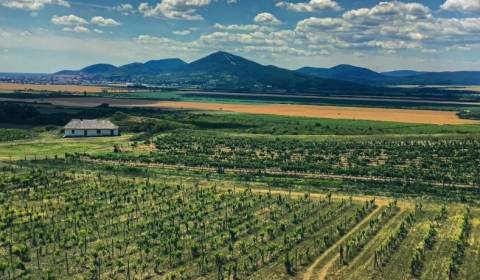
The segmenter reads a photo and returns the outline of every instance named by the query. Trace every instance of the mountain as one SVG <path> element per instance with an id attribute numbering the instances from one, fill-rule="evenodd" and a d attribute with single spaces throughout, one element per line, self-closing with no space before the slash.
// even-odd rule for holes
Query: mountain
<path id="1" fill-rule="evenodd" d="M 312 78 L 290 70 L 279 68 L 275 66 L 266 66 L 232 54 L 224 52 L 217 52 L 212 54 L 191 63 L 179 72 L 193 80 L 200 78 L 199 82 L 204 81 L 203 87 L 226 88 L 249 89 L 260 88 L 264 88 L 293 91 L 303 91 L 335 89 L 351 89 L 356 88 L 360 90 L 362 86 L 356 84 L 328 79 Z"/>
<path id="2" fill-rule="evenodd" d="M 304 68 L 297 69 L 296 72 L 304 75 L 320 77 L 331 77 L 330 68 L 326 68 L 308 67 L 302 67 Z"/>
<path id="3" fill-rule="evenodd" d="M 397 83 L 402 84 L 427 85 L 480 85 L 480 71 L 460 71 L 456 72 L 429 72 L 413 76 L 403 77 L 396 81 Z"/>
<path id="4" fill-rule="evenodd" d="M 167 86 L 212 89 L 256 90 L 257 91 L 268 90 L 298 92 L 311 92 L 343 90 L 354 91 L 373 90 L 373 87 L 408 84 L 415 85 L 480 85 L 480 71 L 439 72 L 422 72 L 410 70 L 402 70 L 379 73 L 369 69 L 351 65 L 343 64 L 330 68 L 304 67 L 293 71 L 269 65 L 262 65 L 253 61 L 225 52 L 216 52 L 193 62 L 189 64 L 177 58 L 157 60 L 152 60 L 145 63 L 132 63 L 118 67 L 108 64 L 97 64 L 86 67 L 80 70 L 66 70 L 55 73 L 54 75 L 74 76 L 76 81 L 83 79 L 87 81 L 104 80 L 115 82 L 129 82 Z"/>
<path id="5" fill-rule="evenodd" d="M 427 72 L 422 72 L 411 70 L 397 70 L 393 71 L 385 72 L 380 73 L 385 76 L 392 77 L 402 77 L 415 76 L 420 75 L 425 73 Z"/>
<path id="6" fill-rule="evenodd" d="M 84 68 L 80 70 L 81 73 L 88 74 L 96 75 L 101 74 L 109 73 L 117 70 L 118 68 L 112 65 L 108 64 L 96 64 Z"/>
<path id="7" fill-rule="evenodd" d="M 171 58 L 173 59 L 153 60 L 149 61 L 145 63 L 138 63 L 138 62 L 125 65 L 118 67 L 108 64 L 95 64 L 84 68 L 80 70 L 65 70 L 55 73 L 55 75 L 84 75 L 88 76 L 91 75 L 108 77 L 111 76 L 124 76 L 147 75 L 157 75 L 166 72 L 174 71 L 175 70 L 188 64 L 187 63 L 177 58 Z"/>
<path id="8" fill-rule="evenodd" d="M 389 82 L 391 84 L 399 84 L 422 85 L 480 85 L 480 71 L 461 71 L 439 72 L 424 72 L 409 70 L 399 70 L 397 71 L 383 72 L 382 75 L 390 77 Z"/>
<path id="9" fill-rule="evenodd" d="M 468 71 L 446 72 L 424 72 L 409 70 L 402 70 L 379 73 L 366 68 L 343 64 L 330 68 L 324 68 L 304 67 L 295 71 L 308 76 L 339 80 L 378 86 L 387 85 L 403 85 L 407 84 L 412 85 L 480 85 L 480 71 Z"/>
<path id="10" fill-rule="evenodd" d="M 55 75 L 77 75 L 86 80 L 102 79 L 117 82 L 129 82 L 177 87 L 184 87 L 210 89 L 257 91 L 270 90 L 296 92 L 311 92 L 345 90 L 354 90 L 359 91 L 368 89 L 369 87 L 349 82 L 308 76 L 297 72 L 273 66 L 262 65 L 253 61 L 225 52 L 216 52 L 188 64 L 179 59 L 152 60 L 145 63 L 133 63 L 117 67 L 106 64 L 96 64 L 77 71 L 60 71 Z"/>
<path id="11" fill-rule="evenodd" d="M 359 67 L 345 64 L 341 64 L 331 68 L 322 68 L 306 67 L 298 69 L 297 72 L 306 75 L 322 78 L 341 80 L 354 82 L 361 83 L 370 83 L 374 81 L 382 81 L 385 77 L 381 74 L 366 68 Z"/>
<path id="12" fill-rule="evenodd" d="M 145 63 L 133 63 L 122 66 L 118 68 L 117 74 L 130 75 L 157 75 L 165 72 L 169 72 L 174 71 L 178 69 L 187 65 L 187 63 L 180 59 L 176 58 L 170 58 L 172 59 L 155 60 L 151 60 Z"/>
<path id="13" fill-rule="evenodd" d="M 55 73 L 55 75 L 98 75 L 107 74 L 116 71 L 118 68 L 112 65 L 108 64 L 93 64 L 95 65 L 88 66 L 80 70 L 65 70 Z"/>

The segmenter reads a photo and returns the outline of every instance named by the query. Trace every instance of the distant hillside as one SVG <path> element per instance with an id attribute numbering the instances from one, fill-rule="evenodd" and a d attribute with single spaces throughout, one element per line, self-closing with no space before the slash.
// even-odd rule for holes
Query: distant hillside
<path id="1" fill-rule="evenodd" d="M 480 71 L 468 71 L 446 72 L 424 72 L 409 70 L 402 70 L 379 73 L 366 68 L 358 67 L 350 65 L 339 65 L 331 68 L 322 68 L 306 67 L 298 69 L 296 72 L 314 77 L 333 79 L 380 86 L 383 85 L 400 84 L 423 85 L 480 85 Z"/>
<path id="2" fill-rule="evenodd" d="M 368 87 L 346 81 L 341 81 L 307 76 L 297 72 L 272 66 L 266 66 L 226 52 L 216 52 L 189 64 L 179 59 L 154 60 L 144 63 L 134 63 L 117 67 L 106 64 L 96 64 L 77 71 L 60 71 L 55 75 L 78 75 L 90 79 L 100 78 L 115 81 L 128 81 L 140 83 L 174 85 L 188 87 L 197 87 L 207 89 L 265 90 L 314 92 L 332 90 L 366 90 Z"/>
<path id="3" fill-rule="evenodd" d="M 303 74 L 321 78 L 333 79 L 340 80 L 363 83 L 367 82 L 378 81 L 384 79 L 385 77 L 379 73 L 366 68 L 358 67 L 350 65 L 343 64 L 330 68 L 322 68 L 306 67 L 298 69 L 297 72 Z"/>
<path id="4" fill-rule="evenodd" d="M 173 59 L 153 60 L 149 61 L 145 63 L 134 63 L 125 65 L 118 68 L 115 74 L 124 75 L 130 75 L 134 76 L 139 75 L 156 75 L 167 72 L 175 71 L 182 67 L 186 66 L 188 64 L 181 59 L 175 58 L 171 58 Z"/>
<path id="5" fill-rule="evenodd" d="M 381 74 L 385 76 L 392 77 L 404 77 L 420 75 L 425 73 L 427 72 L 422 72 L 411 70 L 395 70 L 397 71 L 382 72 Z"/>
<path id="6" fill-rule="evenodd" d="M 97 64 L 90 66 L 86 67 L 79 71 L 82 73 L 89 74 L 95 74 L 93 75 L 109 73 L 117 70 L 118 68 L 112 65 L 108 64 Z"/>
<path id="7" fill-rule="evenodd" d="M 376 88 L 388 85 L 416 84 L 421 85 L 480 85 L 480 72 L 471 71 L 459 72 L 420 72 L 409 70 L 403 70 L 381 73 L 365 68 L 344 64 L 329 68 L 304 67 L 294 71 L 272 66 L 262 65 L 253 61 L 225 52 L 216 52 L 189 64 L 177 58 L 158 60 L 152 60 L 145 63 L 132 63 L 118 67 L 108 64 L 97 64 L 86 67 L 80 70 L 65 70 L 54 74 L 59 75 L 80 76 L 73 78 L 87 81 L 104 80 L 115 82 L 128 82 L 174 87 L 197 88 L 215 90 L 274 91 L 299 92 L 332 92 L 347 91 L 353 94 L 364 91 L 372 91 Z"/>
<path id="8" fill-rule="evenodd" d="M 216 87 L 225 88 L 229 88 L 232 84 L 237 88 L 246 88 L 265 87 L 275 89 L 306 91 L 313 91 L 317 89 L 329 89 L 362 88 L 362 86 L 335 80 L 312 78 L 293 71 L 280 68 L 273 66 L 265 66 L 238 56 L 223 52 L 217 52 L 191 63 L 181 71 L 191 77 L 201 77 L 201 79 L 209 77 L 206 85 L 215 83 Z"/>
<path id="9" fill-rule="evenodd" d="M 86 67 L 80 70 L 65 70 L 55 73 L 55 75 L 101 75 L 106 77 L 111 76 L 125 76 L 148 75 L 157 75 L 166 72 L 173 71 L 183 66 L 187 65 L 187 63 L 177 58 L 171 58 L 173 59 L 153 60 L 149 61 L 145 63 L 133 63 L 125 65 L 118 67 L 108 64 L 97 64 Z"/>
<path id="10" fill-rule="evenodd" d="M 458 72 L 429 72 L 422 74 L 400 78 L 396 83 L 403 84 L 428 85 L 480 85 L 480 71 L 460 71 Z"/>

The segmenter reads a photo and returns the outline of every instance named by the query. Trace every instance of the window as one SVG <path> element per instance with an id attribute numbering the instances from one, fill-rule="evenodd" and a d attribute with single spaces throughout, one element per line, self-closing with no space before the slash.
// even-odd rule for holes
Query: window
<path id="1" fill-rule="evenodd" d="M 97 134 L 101 134 L 101 130 L 97 130 Z"/>
<path id="2" fill-rule="evenodd" d="M 73 136 L 75 134 L 75 130 L 73 130 L 71 132 Z"/>

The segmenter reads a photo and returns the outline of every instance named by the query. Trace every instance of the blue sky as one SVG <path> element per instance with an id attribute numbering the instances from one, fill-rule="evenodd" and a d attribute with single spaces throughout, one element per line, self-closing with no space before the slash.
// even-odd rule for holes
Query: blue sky
<path id="1" fill-rule="evenodd" d="M 142 62 L 152 59 L 178 57 L 188 62 L 218 50 L 228 51 L 265 64 L 272 64 L 291 69 L 303 66 L 329 67 L 343 63 L 367 67 L 380 71 L 399 69 L 434 70 L 480 70 L 480 0 L 432 0 L 411 2 L 362 0 L 349 1 L 337 0 L 125 0 L 121 1 L 65 0 L 0 0 L 0 72 L 52 72 L 64 69 L 78 69 L 93 63 L 108 63 L 119 65 L 137 61 Z"/>

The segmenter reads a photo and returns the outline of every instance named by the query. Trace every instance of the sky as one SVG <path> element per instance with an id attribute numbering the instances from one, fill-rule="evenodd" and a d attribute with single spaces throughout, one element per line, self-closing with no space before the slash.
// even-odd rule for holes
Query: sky
<path id="1" fill-rule="evenodd" d="M 140 0 L 0 0 L 0 72 L 18 72 L 49 73 L 67 69 L 79 69 L 91 64 L 106 63 L 117 65 L 159 59 L 177 57 L 190 62 L 216 51 L 222 50 L 265 64 L 271 64 L 290 69 L 296 69 L 303 66 L 330 67 L 340 64 L 351 64 L 381 71 L 408 69 L 427 71 L 480 70 L 480 0 L 429 0 L 413 2 L 362 0 Z"/>

